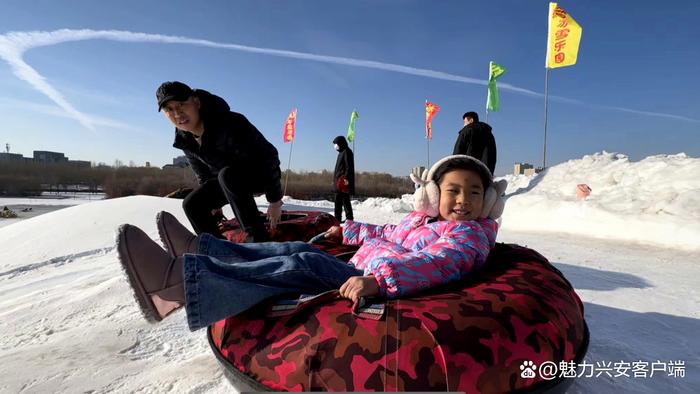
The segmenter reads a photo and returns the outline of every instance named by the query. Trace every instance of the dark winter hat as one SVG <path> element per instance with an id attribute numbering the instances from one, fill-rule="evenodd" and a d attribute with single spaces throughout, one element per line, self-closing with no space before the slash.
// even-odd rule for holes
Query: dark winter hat
<path id="1" fill-rule="evenodd" d="M 187 85 L 178 81 L 169 81 L 161 84 L 157 90 L 156 95 L 158 103 L 158 111 L 161 111 L 162 107 L 170 100 L 185 101 L 193 94 L 193 90 Z"/>
<path id="2" fill-rule="evenodd" d="M 348 143 L 345 137 L 341 135 L 334 138 L 333 143 L 338 145 L 341 148 L 346 148 L 348 147 Z"/>

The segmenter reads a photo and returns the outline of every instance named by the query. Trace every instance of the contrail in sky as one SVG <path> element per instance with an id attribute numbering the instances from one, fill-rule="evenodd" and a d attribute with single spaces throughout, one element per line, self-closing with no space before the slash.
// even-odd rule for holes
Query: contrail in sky
<path id="1" fill-rule="evenodd" d="M 439 71 L 368 60 L 323 55 L 210 41 L 185 37 L 114 30 L 63 29 L 49 32 L 38 31 L 24 32 L 10 32 L 0 36 L 0 57 L 8 63 L 16 76 L 27 82 L 54 102 L 68 114 L 86 127 L 94 130 L 95 121 L 90 116 L 81 112 L 68 102 L 62 94 L 47 82 L 45 78 L 23 60 L 23 56 L 26 51 L 34 48 L 67 42 L 100 39 L 125 42 L 183 44 L 263 54 L 268 55 L 382 70 L 430 78 L 486 86 L 488 81 L 480 79 L 451 74 Z M 700 123 L 700 120 L 671 114 L 642 111 L 618 107 L 587 104 L 581 101 L 557 96 L 549 96 L 554 100 L 605 109 Z M 544 97 L 541 93 L 504 83 L 498 83 L 501 89 L 533 97 Z"/>

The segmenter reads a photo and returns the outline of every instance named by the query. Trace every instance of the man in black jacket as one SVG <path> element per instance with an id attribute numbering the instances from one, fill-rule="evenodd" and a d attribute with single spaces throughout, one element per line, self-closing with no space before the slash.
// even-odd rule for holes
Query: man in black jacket
<path id="1" fill-rule="evenodd" d="M 193 90 L 184 83 L 174 81 L 161 84 L 157 91 L 158 108 L 176 126 L 173 147 L 183 150 L 200 184 L 183 200 L 183 208 L 196 233 L 208 233 L 222 238 L 214 213 L 228 202 L 240 224 L 257 243 L 271 240 L 254 199 L 254 195 L 264 193 L 269 204 L 267 212 L 271 228 L 275 227 L 281 215 L 282 196 L 280 163 L 276 148 L 241 114 L 231 111 L 225 100 L 202 89 Z"/>
<path id="2" fill-rule="evenodd" d="M 338 136 L 333 140 L 334 148 L 339 152 L 338 154 L 334 172 L 334 183 L 336 191 L 335 204 L 335 216 L 338 221 L 341 221 L 343 207 L 345 208 L 346 220 L 353 220 L 353 214 L 350 197 L 355 191 L 354 155 L 352 151 L 349 147 L 347 141 L 344 136 Z"/>
<path id="3" fill-rule="evenodd" d="M 497 157 L 496 143 L 493 135 L 491 126 L 486 123 L 480 122 L 477 112 L 468 112 L 463 115 L 464 125 L 460 132 L 454 147 L 453 154 L 462 154 L 471 156 L 478 159 L 488 167 L 492 174 L 494 174 Z"/>

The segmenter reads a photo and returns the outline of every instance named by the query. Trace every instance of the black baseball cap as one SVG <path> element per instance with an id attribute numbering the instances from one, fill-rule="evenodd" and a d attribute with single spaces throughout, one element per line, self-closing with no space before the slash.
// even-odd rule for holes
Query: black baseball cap
<path id="1" fill-rule="evenodd" d="M 169 81 L 161 84 L 157 90 L 156 95 L 158 103 L 158 111 L 161 111 L 162 107 L 170 100 L 185 101 L 193 94 L 193 90 L 187 85 L 178 81 Z"/>

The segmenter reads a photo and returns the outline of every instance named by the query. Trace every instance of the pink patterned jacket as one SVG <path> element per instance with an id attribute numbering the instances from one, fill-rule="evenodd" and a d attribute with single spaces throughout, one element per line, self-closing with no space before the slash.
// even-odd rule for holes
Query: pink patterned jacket
<path id="1" fill-rule="evenodd" d="M 343 243 L 350 245 L 362 245 L 350 261 L 356 268 L 363 270 L 365 275 L 373 275 L 379 283 L 381 295 L 391 298 L 406 296 L 434 286 L 458 280 L 483 264 L 494 245 L 498 228 L 498 224 L 493 219 L 482 219 L 466 221 L 437 221 L 429 222 L 432 218 L 422 213 L 412 212 L 397 225 L 375 225 L 349 221 L 343 224 Z"/>

